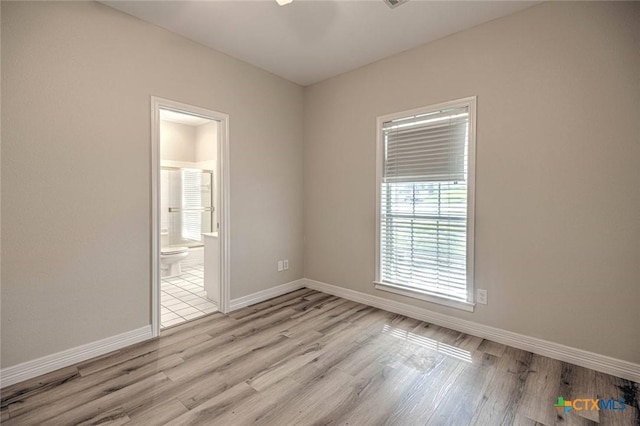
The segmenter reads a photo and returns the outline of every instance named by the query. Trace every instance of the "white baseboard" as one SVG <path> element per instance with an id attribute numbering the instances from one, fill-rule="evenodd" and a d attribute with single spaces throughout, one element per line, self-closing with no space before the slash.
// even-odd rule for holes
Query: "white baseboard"
<path id="1" fill-rule="evenodd" d="M 640 365 L 587 351 L 477 323 L 434 312 L 407 304 L 308 279 L 300 279 L 232 300 L 230 306 L 231 311 L 270 299 L 305 287 L 417 319 L 531 352 L 640 383 Z M 151 325 L 60 352 L 0 370 L 0 387 L 4 387 L 84 361 L 152 338 Z"/>
<path id="2" fill-rule="evenodd" d="M 143 327 L 87 344 L 42 357 L 0 370 L 0 387 L 4 387 L 30 379 L 92 358 L 103 355 L 130 345 L 144 341 L 152 338 L 152 333 L 151 326 L 149 325 Z"/>
<path id="3" fill-rule="evenodd" d="M 434 312 L 407 304 L 359 292 L 333 285 L 308 279 L 303 279 L 304 285 L 308 288 L 341 297 L 350 300 L 438 325 L 544 356 L 616 376 L 636 382 L 640 382 L 640 364 L 633 363 L 552 342 L 473 322 Z"/>
<path id="4" fill-rule="evenodd" d="M 232 311 L 254 304 L 300 289 L 305 287 L 305 279 L 299 279 L 274 287 L 244 296 L 230 301 L 230 311 Z"/>
<path id="5" fill-rule="evenodd" d="M 0 370 L 0 387 L 4 387 L 78 363 L 149 339 L 153 337 L 151 325 L 144 327 L 84 345 L 49 355 Z M 304 281 L 300 279 L 261 291 L 239 298 L 231 300 L 230 309 L 232 311 L 282 295 L 305 287 Z"/>

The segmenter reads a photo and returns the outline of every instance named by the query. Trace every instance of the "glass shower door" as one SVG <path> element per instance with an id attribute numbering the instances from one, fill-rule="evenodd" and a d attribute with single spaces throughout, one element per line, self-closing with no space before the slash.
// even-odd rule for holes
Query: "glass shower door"
<path id="1" fill-rule="evenodd" d="M 203 245 L 202 233 L 212 232 L 213 214 L 214 210 L 213 201 L 213 171 L 187 168 L 163 168 L 162 172 L 166 177 L 167 189 L 166 193 L 167 203 L 162 202 L 163 211 L 166 207 L 169 242 L 170 246 L 181 246 L 194 247 Z"/>

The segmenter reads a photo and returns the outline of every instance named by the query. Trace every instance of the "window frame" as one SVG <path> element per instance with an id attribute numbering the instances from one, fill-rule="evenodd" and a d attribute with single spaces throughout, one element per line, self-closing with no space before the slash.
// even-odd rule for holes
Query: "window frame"
<path id="1" fill-rule="evenodd" d="M 463 310 L 473 312 L 475 305 L 474 266 L 475 218 L 475 182 L 476 160 L 476 112 L 477 96 L 464 98 L 385 115 L 376 117 L 376 162 L 375 217 L 375 274 L 374 285 L 376 289 Z M 420 114 L 430 113 L 453 107 L 467 107 L 469 112 L 468 137 L 467 218 L 466 271 L 467 297 L 466 302 L 451 299 L 425 291 L 420 291 L 400 285 L 382 282 L 381 259 L 381 199 L 384 165 L 384 137 L 383 126 L 385 122 Z"/>

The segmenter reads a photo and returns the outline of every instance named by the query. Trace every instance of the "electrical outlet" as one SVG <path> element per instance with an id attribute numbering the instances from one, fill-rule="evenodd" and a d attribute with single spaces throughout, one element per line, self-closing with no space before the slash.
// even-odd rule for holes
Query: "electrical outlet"
<path id="1" fill-rule="evenodd" d="M 277 268 L 278 272 L 284 271 L 283 270 L 283 260 L 282 262 L 281 260 L 277 262 Z"/>
<path id="2" fill-rule="evenodd" d="M 486 289 L 477 289 L 477 295 L 476 299 L 477 303 L 482 304 L 487 304 L 488 297 L 488 293 Z"/>
<path id="3" fill-rule="evenodd" d="M 284 270 L 288 270 L 289 268 L 289 263 L 288 259 L 285 259 L 283 262 L 283 266 Z"/>

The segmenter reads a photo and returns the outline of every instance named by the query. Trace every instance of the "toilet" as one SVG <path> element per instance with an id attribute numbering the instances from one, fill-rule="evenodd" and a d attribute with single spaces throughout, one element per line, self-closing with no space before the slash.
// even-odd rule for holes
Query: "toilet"
<path id="1" fill-rule="evenodd" d="M 177 247 L 169 246 L 161 248 L 160 260 L 161 278 L 175 277 L 181 274 L 181 266 L 180 262 L 188 256 L 189 252 L 189 247 Z"/>

